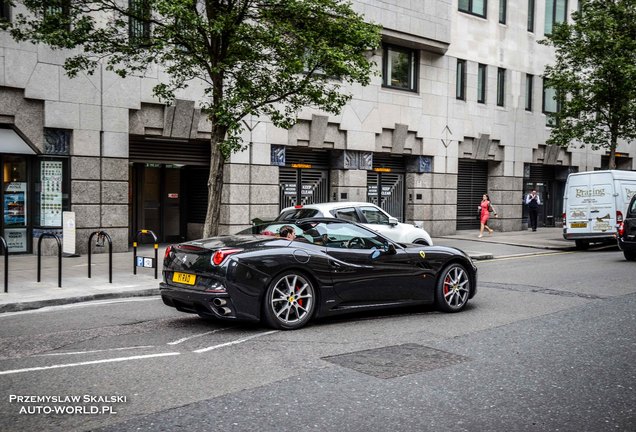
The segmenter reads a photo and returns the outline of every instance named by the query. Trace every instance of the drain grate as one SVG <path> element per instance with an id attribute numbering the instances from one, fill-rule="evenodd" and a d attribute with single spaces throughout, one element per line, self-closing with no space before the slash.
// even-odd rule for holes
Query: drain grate
<path id="1" fill-rule="evenodd" d="M 416 344 L 403 344 L 398 345 L 366 350 L 333 356 L 322 357 L 322 359 L 346 368 L 382 379 L 388 379 L 432 370 L 465 362 L 470 358 Z"/>

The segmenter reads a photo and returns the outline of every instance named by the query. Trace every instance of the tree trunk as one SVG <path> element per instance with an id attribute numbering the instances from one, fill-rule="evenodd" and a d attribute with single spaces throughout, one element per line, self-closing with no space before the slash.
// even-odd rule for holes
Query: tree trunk
<path id="1" fill-rule="evenodd" d="M 210 171 L 208 181 L 208 199 L 207 210 L 203 232 L 203 237 L 206 238 L 219 235 L 219 227 L 221 203 L 223 184 L 224 168 L 225 158 L 221 153 L 220 144 L 225 136 L 225 132 L 215 131 L 213 126 L 213 131 L 211 141 L 211 150 Z"/>
<path id="2" fill-rule="evenodd" d="M 611 138 L 610 148 L 609 163 L 608 170 L 612 170 L 616 169 L 616 165 L 615 156 L 617 144 L 617 138 L 616 134 L 612 133 Z"/>

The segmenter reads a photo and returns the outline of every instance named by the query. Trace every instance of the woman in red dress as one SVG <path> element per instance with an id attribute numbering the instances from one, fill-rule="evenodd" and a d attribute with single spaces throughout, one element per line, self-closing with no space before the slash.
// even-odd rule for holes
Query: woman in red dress
<path id="1" fill-rule="evenodd" d="M 484 194 L 482 197 L 482 200 L 479 206 L 481 212 L 480 219 L 480 232 L 478 237 L 482 239 L 484 228 L 488 230 L 489 234 L 493 234 L 493 230 L 486 224 L 489 219 L 490 213 L 491 210 L 493 212 L 495 217 L 497 217 L 497 213 L 492 206 L 491 202 L 490 202 L 488 194 Z"/>

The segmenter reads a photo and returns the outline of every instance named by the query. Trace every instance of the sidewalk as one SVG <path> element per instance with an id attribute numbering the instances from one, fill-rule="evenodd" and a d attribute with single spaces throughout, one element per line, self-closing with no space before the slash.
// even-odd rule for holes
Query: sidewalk
<path id="1" fill-rule="evenodd" d="M 108 279 L 108 253 L 92 254 L 92 278 L 88 278 L 88 255 L 70 258 L 62 258 L 62 287 L 58 288 L 58 258 L 54 256 L 42 257 L 41 268 L 41 282 L 37 283 L 37 257 L 33 255 L 9 255 L 9 274 L 8 293 L 4 293 L 4 257 L 0 255 L 0 313 L 27 310 L 50 306 L 94 300 L 141 296 L 158 295 L 164 249 L 160 246 L 158 253 L 159 268 L 158 279 L 154 278 L 154 268 L 137 268 L 137 274 L 133 275 L 133 252 L 113 253 L 113 261 L 112 284 Z M 474 259 L 491 259 L 495 256 L 492 251 L 497 245 L 521 246 L 541 250 L 565 250 L 574 248 L 574 243 L 562 239 L 562 228 L 541 228 L 537 231 L 495 232 L 492 236 L 486 235 L 479 240 L 476 230 L 460 231 L 454 235 L 439 237 L 432 240 L 438 245 L 446 244 L 464 250 Z M 141 246 L 138 251 L 138 256 L 154 257 L 154 249 Z"/>

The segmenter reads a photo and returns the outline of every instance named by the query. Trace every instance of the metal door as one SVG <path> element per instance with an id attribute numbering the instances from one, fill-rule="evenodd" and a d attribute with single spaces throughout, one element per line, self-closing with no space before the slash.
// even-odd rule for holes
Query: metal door
<path id="1" fill-rule="evenodd" d="M 328 189 L 328 171 L 324 170 L 309 168 L 291 168 L 281 167 L 279 171 L 280 199 L 280 209 L 292 206 L 326 202 L 329 200 Z"/>
<path id="2" fill-rule="evenodd" d="M 482 200 L 482 195 L 488 193 L 488 169 L 487 162 L 483 161 L 465 160 L 460 159 L 458 166 L 458 181 L 457 216 L 456 229 L 459 230 L 479 228 L 480 224 L 477 215 L 477 208 Z"/>
<path id="3" fill-rule="evenodd" d="M 404 182 L 404 174 L 398 173 L 372 172 L 371 170 L 367 174 L 367 201 L 378 206 L 397 219 L 402 222 L 404 221 L 404 197 L 405 193 Z"/>

